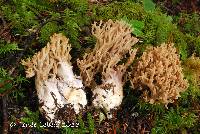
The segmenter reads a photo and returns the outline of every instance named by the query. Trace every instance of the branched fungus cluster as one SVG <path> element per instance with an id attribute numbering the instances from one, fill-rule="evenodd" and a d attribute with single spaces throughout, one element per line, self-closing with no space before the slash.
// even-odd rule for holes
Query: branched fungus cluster
<path id="1" fill-rule="evenodd" d="M 94 50 L 90 53 L 85 55 L 82 60 L 78 60 L 78 64 L 81 71 L 81 75 L 83 79 L 85 85 L 90 86 L 94 79 L 94 75 L 98 72 L 100 72 L 102 76 L 102 84 L 96 86 L 92 88 L 93 94 L 93 105 L 98 108 L 103 108 L 108 112 L 112 109 L 116 108 L 121 104 L 123 97 L 123 82 L 122 77 L 125 72 L 127 68 L 134 58 L 137 50 L 131 50 L 131 48 L 136 42 L 137 44 L 138 39 L 130 35 L 132 31 L 129 25 L 122 21 L 118 21 L 114 22 L 110 20 L 105 23 L 101 21 L 99 23 L 95 22 L 92 27 L 92 34 L 96 37 L 97 41 Z M 126 53 L 129 53 L 131 58 L 129 60 L 126 64 L 118 65 L 119 61 L 124 57 Z"/>
<path id="2" fill-rule="evenodd" d="M 124 77 L 125 73 L 129 75 L 129 79 L 131 82 L 133 89 L 137 89 L 139 86 L 143 91 L 143 96 L 144 100 L 151 103 L 162 103 L 166 105 L 172 102 L 180 96 L 180 92 L 186 91 L 188 84 L 183 75 L 180 60 L 175 48 L 172 43 L 165 44 L 165 42 L 158 47 L 151 47 L 146 50 L 135 65 L 131 72 L 127 73 L 127 68 L 132 64 L 136 54 L 137 49 L 132 49 L 132 46 L 138 42 L 138 39 L 131 35 L 132 29 L 129 25 L 122 21 L 115 21 L 109 20 L 106 22 L 100 21 L 99 23 L 95 22 L 92 26 L 92 33 L 97 39 L 95 47 L 91 52 L 84 55 L 82 59 L 78 59 L 77 63 L 80 70 L 80 78 L 73 73 L 73 67 L 70 62 L 71 58 L 70 54 L 71 46 L 68 42 L 67 38 L 61 34 L 54 34 L 51 38 L 51 42 L 39 52 L 32 57 L 33 58 L 21 62 L 25 66 L 27 78 L 35 76 L 35 83 L 40 104 L 41 104 L 40 110 L 44 113 L 46 118 L 52 121 L 56 119 L 56 113 L 67 105 L 71 106 L 74 113 L 78 114 L 87 104 L 86 94 L 84 91 L 84 86 L 89 87 L 92 91 L 93 94 L 92 99 L 92 103 L 95 108 L 102 108 L 107 113 L 118 108 L 121 104 L 123 99 L 123 86 L 125 82 Z M 101 76 L 101 83 L 96 83 L 95 78 L 97 74 Z M 126 62 L 120 62 L 124 57 Z M 128 58 L 125 56 L 129 55 Z"/>
<path id="3" fill-rule="evenodd" d="M 72 105 L 73 108 L 76 113 L 79 113 L 79 110 L 83 108 L 87 104 L 86 95 L 83 90 L 83 86 L 82 82 L 79 77 L 75 76 L 72 70 L 72 67 L 70 62 L 71 58 L 70 54 L 71 46 L 68 42 L 67 38 L 61 34 L 54 34 L 51 38 L 51 42 L 39 52 L 33 56 L 33 58 L 26 61 L 23 60 L 21 64 L 25 66 L 27 77 L 33 77 L 35 74 L 35 83 L 40 105 L 41 103 L 41 110 L 43 114 L 47 117 L 47 119 L 51 121 L 55 119 L 55 115 L 58 110 L 68 104 Z"/>
<path id="4" fill-rule="evenodd" d="M 162 46 L 156 47 L 151 47 L 146 50 L 143 54 L 140 61 L 136 64 L 136 69 L 132 71 L 131 76 L 131 80 L 133 87 L 137 87 L 139 86 L 146 90 L 143 93 L 143 97 L 147 102 L 154 103 L 161 103 L 166 104 L 171 103 L 180 96 L 180 92 L 182 92 L 186 90 L 188 86 L 187 80 L 184 80 L 184 75 L 183 77 L 182 69 L 178 54 L 176 53 L 176 49 L 172 43 L 166 44 L 164 43 L 160 45 Z M 146 89 L 144 88 L 147 87 Z"/>

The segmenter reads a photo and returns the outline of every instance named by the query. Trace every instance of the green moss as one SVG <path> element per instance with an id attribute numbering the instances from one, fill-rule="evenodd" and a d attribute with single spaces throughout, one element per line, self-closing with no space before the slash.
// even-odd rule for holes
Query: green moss
<path id="1" fill-rule="evenodd" d="M 114 19 L 113 20 L 119 19 L 119 20 L 125 16 L 129 19 L 142 20 L 144 17 L 145 13 L 143 8 L 141 4 L 132 2 L 128 0 L 129 1 L 121 2 L 115 2 L 108 4 L 104 6 L 105 5 L 94 5 L 92 9 L 92 16 L 93 20 L 97 20 L 95 21 L 102 20 Z"/>
<path id="2" fill-rule="evenodd" d="M 40 126 L 42 126 L 42 125 L 40 121 L 39 120 L 39 111 L 34 112 L 30 110 L 26 107 L 24 107 L 24 111 L 26 115 L 26 116 L 21 118 L 21 122 L 23 122 L 24 128 L 33 127 L 33 128 L 38 130 L 39 131 L 44 131 L 45 128 Z"/>
<path id="3" fill-rule="evenodd" d="M 147 103 L 143 101 L 139 101 L 136 106 L 137 107 L 140 114 L 145 115 L 147 113 L 154 113 L 159 115 L 165 113 L 166 109 L 166 107 L 164 105 L 160 104 L 153 104 Z"/>
<path id="4" fill-rule="evenodd" d="M 18 50 L 22 50 L 18 47 L 18 44 L 13 42 L 14 43 L 8 43 L 2 40 L 0 40 L 0 58 L 2 58 L 2 56 L 8 53 L 11 53 Z"/>
<path id="5" fill-rule="evenodd" d="M 181 133 L 185 132 L 187 128 L 192 128 L 196 122 L 197 120 L 197 116 L 193 113 L 189 111 L 185 110 L 187 109 L 179 108 L 175 109 L 171 108 L 163 117 L 159 116 L 158 117 L 155 123 L 155 127 L 153 128 L 152 129 L 152 134 L 158 134 L 162 133 L 163 134 L 172 133 L 176 133 L 181 132 Z"/>
<path id="6" fill-rule="evenodd" d="M 41 28 L 40 35 L 40 39 L 39 39 L 41 43 L 42 43 L 46 44 L 50 39 L 50 35 L 51 37 L 53 33 L 57 33 L 59 31 L 59 27 L 57 23 L 55 22 L 49 22 Z"/>
<path id="7" fill-rule="evenodd" d="M 0 93 L 3 93 L 7 91 L 12 89 L 13 85 L 13 78 L 7 73 L 7 69 L 6 71 L 5 69 L 1 67 L 0 70 L 0 82 L 1 84 Z"/>
<path id="8" fill-rule="evenodd" d="M 178 20 L 179 24 L 178 27 L 180 28 L 182 32 L 187 33 L 193 36 L 197 36 L 199 34 L 200 30 L 200 25 L 199 23 L 200 19 L 200 15 L 196 13 L 187 14 L 185 13 L 181 13 L 179 16 L 177 22 Z"/>
<path id="9" fill-rule="evenodd" d="M 39 7 L 37 4 L 39 3 L 38 0 L 31 0 L 33 1 L 25 0 L 11 0 L 10 2 L 6 2 L 2 5 L 0 9 L 1 9 L 4 16 L 10 23 L 14 34 L 23 34 L 27 35 L 29 32 L 28 30 L 33 28 L 39 25 L 39 21 L 37 17 L 38 13 L 37 9 Z M 40 9 L 41 9 L 40 11 L 44 9 L 44 10 L 49 6 L 45 6 L 41 4 L 44 2 L 40 2 L 40 6 L 39 10 Z M 40 7 L 44 7 L 45 8 L 42 8 Z"/>
<path id="10" fill-rule="evenodd" d="M 87 113 L 87 119 L 85 123 L 81 116 L 78 117 L 78 127 L 73 128 L 67 127 L 62 128 L 62 134 L 87 134 L 85 133 L 94 134 L 95 132 L 95 128 L 94 121 L 90 113 Z"/>
<path id="11" fill-rule="evenodd" d="M 150 13 L 146 15 L 145 20 L 145 28 L 144 33 L 146 33 L 144 37 L 144 39 L 147 44 L 152 43 L 150 44 L 158 45 L 164 42 L 168 42 L 167 41 L 172 32 L 176 30 L 175 24 L 174 26 L 172 23 L 172 19 L 171 17 L 161 13 L 162 12 L 158 11 L 156 12 Z"/>

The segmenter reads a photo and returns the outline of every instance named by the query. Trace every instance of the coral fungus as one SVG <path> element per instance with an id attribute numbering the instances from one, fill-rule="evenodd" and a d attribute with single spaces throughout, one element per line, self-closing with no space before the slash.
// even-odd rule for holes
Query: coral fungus
<path id="1" fill-rule="evenodd" d="M 137 50 L 131 50 L 131 47 L 139 40 L 136 38 L 131 36 L 131 29 L 129 25 L 122 21 L 118 21 L 114 22 L 111 20 L 106 21 L 105 23 L 101 21 L 99 23 L 95 22 L 92 27 L 92 34 L 96 37 L 97 41 L 94 50 L 90 53 L 85 55 L 82 60 L 78 60 L 78 64 L 80 68 L 82 77 L 85 85 L 90 86 L 94 79 L 94 75 L 100 72 L 102 76 L 102 84 L 97 86 L 93 87 L 93 105 L 98 108 L 103 108 L 108 112 L 112 109 L 116 108 L 121 104 L 123 97 L 123 82 L 122 78 L 124 73 L 125 73 L 126 69 L 134 59 Z M 125 64 L 118 65 L 119 62 L 129 51 L 130 57 Z"/>
<path id="2" fill-rule="evenodd" d="M 131 74 L 131 82 L 134 88 L 138 87 L 138 86 L 143 88 L 145 90 L 143 94 L 144 100 L 151 103 L 162 103 L 166 105 L 169 103 L 171 103 L 180 96 L 180 92 L 182 92 L 186 90 L 188 86 L 188 82 L 184 78 L 181 65 L 178 54 L 177 55 L 176 50 L 175 46 L 174 48 L 172 43 L 166 44 L 164 43 L 160 45 L 162 46 L 156 47 L 151 47 L 146 50 L 143 54 L 140 60 L 137 64 L 135 70 L 133 69 L 132 73 Z M 144 88 L 147 87 L 146 89 Z"/>
<path id="3" fill-rule="evenodd" d="M 65 104 L 71 105 L 76 113 L 79 113 L 82 108 L 87 104 L 86 95 L 82 88 L 84 88 L 82 82 L 79 77 L 75 76 L 72 70 L 72 67 L 70 62 L 71 58 L 70 54 L 71 46 L 68 42 L 67 38 L 61 34 L 54 34 L 51 38 L 51 42 L 39 52 L 33 56 L 33 58 L 26 61 L 23 60 L 22 63 L 25 67 L 26 71 L 26 77 L 33 77 L 35 74 L 35 83 L 39 100 L 39 102 L 41 105 L 40 109 L 47 119 L 51 121 L 55 120 L 56 116 L 55 115 L 57 111 L 61 108 L 63 108 Z"/>

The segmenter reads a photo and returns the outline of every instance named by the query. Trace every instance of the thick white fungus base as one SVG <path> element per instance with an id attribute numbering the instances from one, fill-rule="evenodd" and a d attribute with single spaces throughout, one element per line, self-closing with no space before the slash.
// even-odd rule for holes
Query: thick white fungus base
<path id="1" fill-rule="evenodd" d="M 53 121 L 55 118 L 55 114 L 59 109 L 64 107 L 64 105 L 69 104 L 71 104 L 76 114 L 77 114 L 81 111 L 80 110 L 84 108 L 87 103 L 86 94 L 83 89 L 84 88 L 82 82 L 79 78 L 75 76 L 72 70 L 72 66 L 65 62 L 60 62 L 60 65 L 58 69 L 58 78 L 53 77 L 46 80 L 38 91 L 38 96 L 40 104 L 42 104 L 41 108 L 48 120 Z"/>
<path id="2" fill-rule="evenodd" d="M 108 112 L 110 112 L 111 109 L 114 109 L 121 105 L 123 97 L 123 89 L 122 85 L 123 86 L 121 82 L 117 76 L 115 75 L 111 75 L 113 76 L 109 79 L 105 81 L 103 85 L 107 85 L 111 84 L 114 86 L 107 89 L 103 89 L 99 87 L 95 88 L 95 90 L 93 92 L 93 98 L 94 98 L 93 102 L 92 102 L 95 107 L 98 108 L 102 108 L 106 110 Z"/>

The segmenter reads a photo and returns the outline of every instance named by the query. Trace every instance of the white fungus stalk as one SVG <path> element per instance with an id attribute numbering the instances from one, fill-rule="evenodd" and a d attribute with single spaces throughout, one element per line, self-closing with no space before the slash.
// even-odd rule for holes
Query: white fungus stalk
<path id="1" fill-rule="evenodd" d="M 83 89 L 84 89 L 82 82 L 80 78 L 74 75 L 72 68 L 73 68 L 70 61 L 71 59 L 69 52 L 71 48 L 67 38 L 61 34 L 54 34 L 51 38 L 51 42 L 39 52 L 33 56 L 33 58 L 26 61 L 22 61 L 22 64 L 25 66 L 27 78 L 36 75 L 35 80 L 36 87 L 40 105 L 40 109 L 41 111 L 49 121 L 55 121 L 57 117 L 56 118 L 56 113 L 62 108 L 66 105 L 71 105 L 77 115 L 80 111 L 80 110 L 84 108 L 87 103 L 86 94 Z"/>
<path id="2" fill-rule="evenodd" d="M 40 109 L 45 116 L 49 121 L 53 121 L 55 118 L 55 114 L 58 109 L 64 107 L 65 104 L 67 104 L 67 100 L 61 95 L 57 86 L 60 82 L 56 79 L 52 79 L 45 80 L 43 86 L 39 87 L 42 88 L 38 90 L 41 92 L 38 92 L 39 103 L 42 104 L 40 108 Z"/>
<path id="3" fill-rule="evenodd" d="M 121 79 L 120 80 L 116 73 L 114 74 L 110 74 L 111 78 L 105 80 L 105 81 L 102 85 L 95 88 L 93 92 L 94 100 L 93 99 L 93 104 L 94 106 L 99 108 L 103 108 L 107 111 L 109 112 L 112 108 L 113 109 L 117 108 L 121 104 L 123 97 L 123 85 Z"/>
<path id="4" fill-rule="evenodd" d="M 59 63 L 58 72 L 58 76 L 64 80 L 65 81 L 69 83 L 69 85 L 70 85 L 77 88 L 83 88 L 82 79 L 81 81 L 80 77 L 75 76 L 72 69 L 73 67 L 69 64 L 66 62 L 61 62 Z"/>
<path id="5" fill-rule="evenodd" d="M 80 77 L 75 76 L 72 69 L 72 66 L 65 62 L 60 62 L 59 65 L 60 65 L 58 69 L 58 75 L 61 79 L 62 78 L 67 87 L 65 87 L 65 84 L 62 86 L 58 86 L 60 87 L 59 90 L 66 100 L 67 100 L 68 104 L 74 105 L 73 106 L 74 110 L 76 113 L 77 115 L 80 111 L 80 109 L 82 109 L 87 103 L 86 94 L 83 90 L 84 86 L 83 87 L 82 80 L 81 81 Z M 65 88 L 63 88 L 64 86 Z"/>

